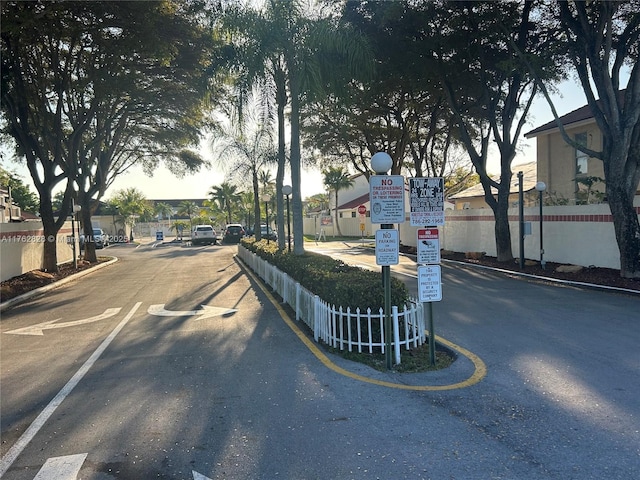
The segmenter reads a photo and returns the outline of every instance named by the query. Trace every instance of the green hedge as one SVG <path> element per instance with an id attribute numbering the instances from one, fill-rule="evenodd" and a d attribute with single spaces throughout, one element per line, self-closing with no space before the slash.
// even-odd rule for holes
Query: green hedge
<path id="1" fill-rule="evenodd" d="M 362 312 L 369 308 L 376 311 L 384 306 L 384 291 L 380 272 L 376 272 L 349 265 L 328 256 L 307 252 L 302 255 L 295 255 L 286 250 L 282 251 L 278 249 L 277 243 L 264 240 L 257 242 L 252 237 L 241 240 L 242 245 L 285 273 L 325 301 L 335 306 L 350 307 L 352 311 L 359 307 Z M 400 307 L 408 303 L 409 297 L 407 288 L 400 280 L 391 277 L 391 304 Z"/>

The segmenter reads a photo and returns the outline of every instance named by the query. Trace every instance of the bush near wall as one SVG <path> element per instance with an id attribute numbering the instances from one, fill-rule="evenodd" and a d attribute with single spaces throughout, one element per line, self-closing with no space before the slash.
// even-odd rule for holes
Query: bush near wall
<path id="1" fill-rule="evenodd" d="M 285 250 L 279 250 L 276 243 L 263 240 L 257 242 L 252 237 L 241 240 L 243 246 L 287 274 L 304 287 L 332 305 L 365 311 L 369 308 L 376 311 L 384 307 L 384 290 L 380 273 L 348 265 L 341 261 L 319 254 L 308 252 L 302 255 L 295 255 Z M 404 305 L 409 303 L 409 296 L 407 288 L 400 280 L 391 277 L 391 305 Z"/>

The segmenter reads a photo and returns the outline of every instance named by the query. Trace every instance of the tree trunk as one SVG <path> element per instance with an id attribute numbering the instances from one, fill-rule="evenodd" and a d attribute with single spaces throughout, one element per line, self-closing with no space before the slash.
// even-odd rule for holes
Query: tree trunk
<path id="1" fill-rule="evenodd" d="M 97 259 L 94 234 L 93 235 L 92 219 L 90 201 L 88 202 L 82 202 L 81 205 L 82 228 L 84 235 L 84 252 L 83 256 L 84 260 L 93 263 L 97 263 Z"/>
<path id="2" fill-rule="evenodd" d="M 260 229 L 261 221 L 260 217 L 261 215 L 260 202 L 258 173 L 255 167 L 252 171 L 253 196 L 254 200 L 254 234 L 256 241 L 261 240 L 261 227 Z"/>
<path id="3" fill-rule="evenodd" d="M 43 258 L 42 269 L 47 272 L 58 272 L 57 257 L 57 234 L 64 222 L 64 218 L 56 220 L 53 212 L 51 200 L 51 189 L 44 184 L 40 184 L 38 189 L 40 196 L 40 214 L 43 226 L 43 232 L 45 239 L 43 247 Z M 67 215 L 63 204 L 63 215 Z"/>
<path id="4" fill-rule="evenodd" d="M 512 251 L 511 238 L 508 214 L 508 209 L 509 205 L 508 201 L 501 201 L 497 203 L 497 207 L 494 211 L 495 223 L 495 235 L 497 258 L 498 262 L 510 262 L 514 260 Z"/>
<path id="5" fill-rule="evenodd" d="M 488 177 L 482 176 L 481 181 L 485 191 L 485 200 L 492 210 L 494 215 L 495 224 L 494 228 L 497 257 L 498 262 L 509 262 L 514 260 L 512 249 L 508 212 L 509 206 L 509 195 L 511 178 L 511 173 L 509 169 L 503 173 L 498 188 L 497 200 L 491 192 L 491 184 Z"/>
<path id="6" fill-rule="evenodd" d="M 284 216 L 284 201 L 282 192 L 284 173 L 284 165 L 279 161 L 276 176 L 276 223 L 278 248 L 281 250 L 285 250 L 285 231 L 284 227 L 285 223 Z"/>
<path id="7" fill-rule="evenodd" d="M 291 101 L 291 150 L 290 161 L 292 185 L 292 207 L 294 251 L 294 255 L 304 255 L 304 248 L 303 215 L 301 193 L 301 164 L 300 141 L 300 111 L 299 88 L 298 81 L 294 75 L 290 79 Z"/>
<path id="8" fill-rule="evenodd" d="M 286 164 L 286 150 L 285 127 L 285 109 L 287 101 L 286 85 L 286 81 L 284 77 L 284 72 L 278 70 L 276 77 L 276 86 L 277 90 L 276 94 L 278 131 L 278 164 L 276 180 L 276 186 L 277 192 L 281 192 Z M 280 206 L 278 206 L 278 243 L 280 249 L 284 249 L 285 244 L 284 227 L 284 222 L 280 220 Z M 292 184 L 293 189 L 295 190 L 294 184 Z"/>
<path id="9" fill-rule="evenodd" d="M 339 222 L 338 201 L 338 189 L 336 189 L 335 192 L 335 220 L 338 236 L 342 237 L 342 234 L 340 228 Z"/>
<path id="10" fill-rule="evenodd" d="M 616 163 L 620 164 L 621 160 L 609 157 L 605 163 L 605 172 L 607 197 L 612 216 L 615 234 L 620 254 L 620 275 L 624 278 L 640 278 L 640 223 L 638 217 L 638 209 L 632 205 L 640 177 L 640 168 L 626 174 L 623 167 L 612 168 Z M 612 156 L 616 154 L 620 156 L 624 154 L 613 151 Z"/>
<path id="11" fill-rule="evenodd" d="M 43 247 L 43 262 L 42 267 L 45 272 L 57 272 L 58 268 L 57 263 L 57 235 L 58 229 L 55 224 L 52 211 L 49 215 L 43 215 L 43 208 L 46 208 L 45 205 L 51 210 L 51 205 L 50 201 L 45 203 L 41 201 L 41 206 L 40 210 L 45 240 Z"/>

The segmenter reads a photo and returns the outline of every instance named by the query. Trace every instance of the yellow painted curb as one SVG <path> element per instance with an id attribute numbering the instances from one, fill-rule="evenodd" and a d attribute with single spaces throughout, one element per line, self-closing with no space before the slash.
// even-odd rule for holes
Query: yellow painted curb
<path id="1" fill-rule="evenodd" d="M 251 278 L 253 278 L 270 301 L 278 311 L 284 321 L 313 354 L 328 368 L 344 376 L 360 381 L 390 388 L 419 391 L 441 391 L 458 389 L 468 387 L 478 383 L 486 376 L 487 371 L 485 363 L 477 356 L 471 352 L 443 338 L 436 335 L 436 340 L 469 359 L 474 364 L 474 373 L 467 379 L 457 383 L 446 385 L 410 385 L 379 380 L 363 376 L 349 371 L 333 363 L 325 354 L 291 319 L 287 313 L 277 300 L 266 288 L 263 282 L 245 265 L 245 270 Z"/>

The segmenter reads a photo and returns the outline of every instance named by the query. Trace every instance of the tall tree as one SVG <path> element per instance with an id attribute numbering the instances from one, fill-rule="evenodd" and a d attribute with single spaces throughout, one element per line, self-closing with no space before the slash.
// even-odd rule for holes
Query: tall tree
<path id="1" fill-rule="evenodd" d="M 189 221 L 190 231 L 193 228 L 192 219 L 195 216 L 199 214 L 200 209 L 195 202 L 185 200 L 181 202 L 178 206 L 177 215 L 185 215 L 189 217 Z"/>
<path id="2" fill-rule="evenodd" d="M 333 65 L 322 61 L 332 54 L 350 58 L 351 62 L 345 64 L 356 69 L 361 63 L 362 50 L 357 49 L 358 43 L 350 36 L 339 30 L 325 17 L 309 18 L 300 1 L 280 0 L 267 0 L 264 10 L 251 16 L 237 16 L 233 25 L 238 33 L 244 33 L 236 44 L 241 46 L 244 54 L 240 58 L 250 58 L 242 64 L 249 67 L 242 77 L 244 82 L 268 78 L 274 90 L 277 103 L 279 164 L 276 176 L 276 196 L 279 225 L 283 223 L 283 197 L 281 193 L 284 173 L 285 153 L 285 123 L 284 112 L 287 105 L 290 109 L 289 123 L 290 127 L 290 153 L 288 159 L 290 167 L 292 184 L 292 207 L 294 246 L 294 254 L 304 254 L 303 235 L 301 187 L 301 106 L 305 95 L 321 88 L 323 83 L 321 72 L 323 65 L 328 71 Z"/>
<path id="3" fill-rule="evenodd" d="M 237 205 L 240 201 L 241 195 L 236 186 L 228 182 L 224 182 L 217 186 L 213 186 L 209 192 L 211 199 L 218 204 L 219 208 L 226 213 L 226 219 L 228 224 L 233 223 L 233 214 L 237 209 Z"/>
<path id="4" fill-rule="evenodd" d="M 46 237 L 56 233 L 69 210 L 73 196 L 83 205 L 82 214 L 85 227 L 90 234 L 92 209 L 114 178 L 138 161 L 150 172 L 160 160 L 178 172 L 197 169 L 202 163 L 201 159 L 184 148 L 198 143 L 200 128 L 205 123 L 202 108 L 211 72 L 211 38 L 200 23 L 195 2 L 181 3 L 169 0 L 146 2 L 2 2 L 2 112 L 7 117 L 8 131 L 17 140 L 19 155 L 24 155 L 33 180 L 41 199 L 41 214 Z M 51 206 L 51 190 L 61 182 L 64 193 L 61 215 L 55 218 Z M 45 269 L 56 270 L 56 246 L 45 243 Z M 95 251 L 88 247 L 86 254 L 89 260 L 95 260 Z"/>
<path id="5" fill-rule="evenodd" d="M 130 227 L 130 240 L 133 241 L 133 228 L 141 217 L 152 215 L 154 210 L 151 204 L 140 190 L 132 188 L 115 191 L 109 203 L 115 208 L 123 222 Z M 92 233 L 85 238 L 89 238 L 93 235 Z M 87 244 L 93 242 L 86 242 L 85 249 Z M 87 230 L 85 226 L 85 232 Z"/>
<path id="6" fill-rule="evenodd" d="M 248 176 L 251 180 L 254 224 L 252 229 L 257 232 L 259 240 L 260 222 L 260 174 L 263 168 L 277 162 L 276 153 L 273 142 L 272 129 L 270 123 L 266 122 L 257 105 L 253 103 L 254 108 L 246 111 L 244 115 L 236 117 L 232 116 L 236 120 L 215 139 L 214 150 L 218 153 L 219 163 L 224 164 L 226 170 L 230 177 L 238 181 L 246 182 Z"/>
<path id="7" fill-rule="evenodd" d="M 340 166 L 348 158 L 353 168 L 367 176 L 371 174 L 370 159 L 376 151 L 387 151 L 393 159 L 392 174 L 400 174 L 406 168 L 417 176 L 442 176 L 455 127 L 442 90 L 433 71 L 423 59 L 428 43 L 423 38 L 423 31 L 426 20 L 413 12 L 407 2 L 379 2 L 347 1 L 344 6 L 341 20 L 343 24 L 361 32 L 371 49 L 371 63 L 377 67 L 372 75 L 355 77 L 345 68 L 336 67 L 336 59 L 330 58 L 334 76 L 344 75 L 337 88 L 327 89 L 329 94 L 306 107 L 305 142 L 335 164 Z"/>
<path id="8" fill-rule="evenodd" d="M 323 182 L 329 191 L 334 191 L 335 209 L 335 219 L 338 235 L 342 237 L 339 221 L 339 191 L 353 187 L 354 183 L 347 171 L 346 171 L 341 167 L 330 167 L 323 171 Z"/>
<path id="9" fill-rule="evenodd" d="M 432 49 L 430 54 L 432 67 L 437 71 L 459 128 L 461 138 L 483 186 L 485 200 L 494 213 L 496 250 L 498 261 L 512 261 L 513 257 L 508 215 L 510 189 L 512 177 L 511 164 L 516 154 L 517 145 L 529 110 L 538 88 L 532 75 L 510 48 L 510 43 L 514 44 L 529 57 L 535 57 L 541 77 L 545 83 L 557 79 L 563 74 L 559 57 L 553 53 L 555 44 L 541 31 L 533 20 L 533 1 L 516 2 L 445 2 L 442 6 L 429 3 L 424 11 L 434 20 L 431 24 Z M 497 145 L 500 156 L 500 181 L 493 180 L 487 171 L 487 164 L 490 139 Z"/>
<path id="10" fill-rule="evenodd" d="M 635 0 L 624 2 L 602 1 L 583 2 L 579 1 L 558 2 L 551 5 L 550 17 L 558 19 L 564 35 L 560 40 L 568 49 L 568 55 L 582 85 L 590 108 L 603 137 L 602 151 L 596 151 L 578 143 L 567 135 L 561 123 L 557 122 L 565 141 L 577 149 L 603 161 L 607 200 L 611 210 L 616 238 L 620 254 L 620 276 L 627 278 L 640 278 L 640 222 L 633 202 L 640 184 L 640 69 L 638 62 L 640 47 L 640 2 Z M 557 120 L 558 116 L 545 88 L 545 95 Z M 622 87 L 623 76 L 627 71 L 630 75 L 626 88 Z M 530 69 L 537 74 L 538 68 L 530 62 Z"/>
<path id="11" fill-rule="evenodd" d="M 165 218 L 169 220 L 170 220 L 174 212 L 173 211 L 173 207 L 169 204 L 164 202 L 160 202 L 156 204 L 154 209 L 156 214 L 161 216 L 164 220 Z"/>

